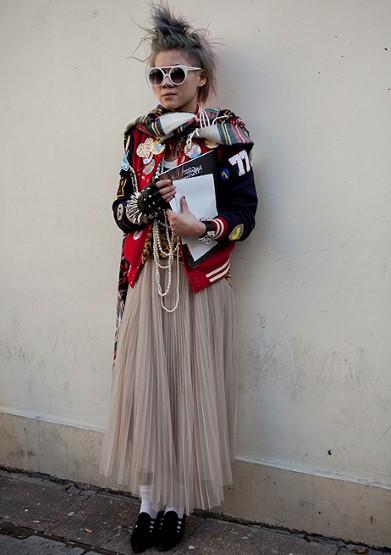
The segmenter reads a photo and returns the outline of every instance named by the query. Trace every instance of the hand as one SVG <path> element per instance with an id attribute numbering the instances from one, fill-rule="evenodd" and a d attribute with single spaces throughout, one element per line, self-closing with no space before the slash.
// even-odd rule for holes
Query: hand
<path id="1" fill-rule="evenodd" d="M 181 212 L 177 214 L 168 208 L 166 212 L 172 231 L 176 235 L 187 237 L 201 237 L 205 232 L 206 228 L 205 224 L 196 218 L 190 211 L 187 203 L 185 197 L 182 197 L 180 201 L 181 208 Z"/>
<path id="2" fill-rule="evenodd" d="M 169 203 L 174 197 L 176 193 L 176 190 L 173 184 L 171 179 L 166 178 L 156 181 L 155 184 L 164 200 Z"/>

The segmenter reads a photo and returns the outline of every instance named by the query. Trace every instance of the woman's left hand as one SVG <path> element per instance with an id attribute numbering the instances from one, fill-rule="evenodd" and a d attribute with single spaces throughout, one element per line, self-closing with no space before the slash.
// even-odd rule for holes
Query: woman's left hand
<path id="1" fill-rule="evenodd" d="M 175 235 L 187 237 L 201 237 L 205 232 L 206 227 L 205 224 L 195 217 L 190 211 L 187 203 L 185 197 L 182 197 L 180 201 L 181 207 L 181 213 L 176 213 L 169 209 L 167 209 L 167 216 L 172 230 Z"/>

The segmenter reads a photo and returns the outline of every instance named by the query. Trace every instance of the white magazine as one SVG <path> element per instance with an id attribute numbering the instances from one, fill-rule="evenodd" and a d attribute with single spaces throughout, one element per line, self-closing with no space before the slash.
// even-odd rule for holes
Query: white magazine
<path id="1" fill-rule="evenodd" d="M 173 211 L 177 213 L 181 212 L 180 199 L 185 195 L 189 209 L 196 218 L 201 219 L 213 219 L 217 213 L 215 191 L 213 174 L 206 174 L 172 181 L 176 189 L 176 195 L 170 204 Z M 194 261 L 198 260 L 218 243 L 212 240 L 210 244 L 206 245 L 205 243 L 194 237 L 183 237 L 182 242 L 187 245 Z"/>

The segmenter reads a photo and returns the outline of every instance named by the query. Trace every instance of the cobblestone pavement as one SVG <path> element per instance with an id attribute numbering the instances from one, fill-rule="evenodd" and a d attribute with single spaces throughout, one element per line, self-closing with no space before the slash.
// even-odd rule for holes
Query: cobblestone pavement
<path id="1" fill-rule="evenodd" d="M 63 480 L 56 480 L 42 475 L 0 470 L 0 555 L 128 555 L 132 553 L 129 537 L 139 510 L 139 500 L 124 494 L 119 494 L 86 485 Z M 184 540 L 168 553 L 179 555 L 183 554 L 224 555 L 317 555 L 380 554 L 391 551 L 376 550 L 365 547 L 332 540 L 268 528 L 261 525 L 245 524 L 219 519 L 213 515 L 201 516 L 197 512 L 188 517 Z M 148 555 L 155 555 L 159 552 L 152 548 L 147 551 Z"/>

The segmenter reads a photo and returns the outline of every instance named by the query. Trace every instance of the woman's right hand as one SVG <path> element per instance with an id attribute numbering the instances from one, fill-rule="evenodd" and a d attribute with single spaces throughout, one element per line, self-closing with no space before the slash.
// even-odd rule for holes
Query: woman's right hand
<path id="1" fill-rule="evenodd" d="M 160 180 L 160 179 L 154 183 L 155 185 L 158 189 L 163 199 L 168 203 L 173 199 L 176 193 L 176 190 L 171 179 L 165 178 Z"/>

